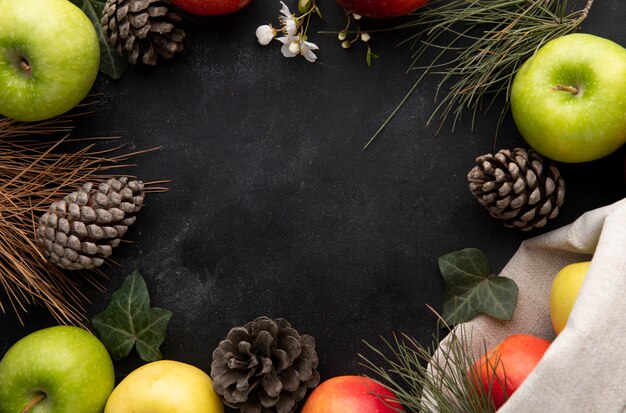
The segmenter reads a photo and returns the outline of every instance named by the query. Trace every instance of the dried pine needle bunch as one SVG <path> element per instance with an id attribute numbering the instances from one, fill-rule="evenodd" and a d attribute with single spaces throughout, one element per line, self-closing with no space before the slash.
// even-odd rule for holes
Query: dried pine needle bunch
<path id="1" fill-rule="evenodd" d="M 69 134 L 73 127 L 72 116 L 66 115 L 55 119 L 33 123 L 22 123 L 7 119 L 0 119 L 0 281 L 5 293 L 0 296 L 0 310 L 5 313 L 11 307 L 21 319 L 20 314 L 27 311 L 27 305 L 42 304 L 62 324 L 81 324 L 84 319 L 81 303 L 85 298 L 79 289 L 82 279 L 98 286 L 97 273 L 81 272 L 78 277 L 65 272 L 47 259 L 37 244 L 35 230 L 38 218 L 48 211 L 50 204 L 81 188 L 87 181 L 97 185 L 107 181 L 116 170 L 131 166 L 126 163 L 131 157 L 147 151 L 119 154 L 122 145 L 112 149 L 100 150 L 87 140 L 70 139 Z M 161 192 L 167 189 L 157 186 L 165 181 L 145 183 L 145 192 Z M 63 145 L 71 141 L 73 146 L 83 146 L 74 152 L 66 153 L 61 150 Z"/>

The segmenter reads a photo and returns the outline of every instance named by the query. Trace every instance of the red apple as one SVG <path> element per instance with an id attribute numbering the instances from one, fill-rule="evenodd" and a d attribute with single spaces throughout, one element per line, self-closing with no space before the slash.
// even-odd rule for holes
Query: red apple
<path id="1" fill-rule="evenodd" d="M 219 15 L 232 13 L 239 10 L 249 4 L 252 0 L 172 0 L 172 3 L 184 10 L 190 13 L 201 15 Z"/>
<path id="2" fill-rule="evenodd" d="M 397 403 L 395 394 L 378 382 L 363 376 L 338 376 L 325 381 L 314 390 L 308 398 L 301 413 L 396 413 L 403 410 L 401 405 Z"/>
<path id="3" fill-rule="evenodd" d="M 478 380 L 477 386 L 483 386 L 486 393 L 490 394 L 496 408 L 501 407 L 505 402 L 517 389 L 540 361 L 550 344 L 548 340 L 530 335 L 517 334 L 508 337 L 477 361 L 468 373 L 473 380 Z"/>
<path id="4" fill-rule="evenodd" d="M 427 4 L 429 0 L 336 0 L 338 4 L 347 10 L 363 16 L 374 18 L 390 18 L 405 15 Z"/>

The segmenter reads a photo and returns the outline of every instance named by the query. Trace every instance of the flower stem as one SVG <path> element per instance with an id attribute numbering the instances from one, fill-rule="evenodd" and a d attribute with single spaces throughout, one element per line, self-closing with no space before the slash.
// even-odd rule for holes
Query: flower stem
<path id="1" fill-rule="evenodd" d="M 31 409 L 33 407 L 38 403 L 44 399 L 45 399 L 46 395 L 44 392 L 38 392 L 35 396 L 24 408 L 20 413 L 28 413 Z"/>

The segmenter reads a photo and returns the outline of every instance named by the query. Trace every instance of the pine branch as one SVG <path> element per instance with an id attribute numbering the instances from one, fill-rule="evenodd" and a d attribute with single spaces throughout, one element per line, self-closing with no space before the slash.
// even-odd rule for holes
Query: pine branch
<path id="1" fill-rule="evenodd" d="M 481 383 L 480 373 L 474 365 L 474 356 L 466 345 L 472 339 L 462 330 L 455 329 L 449 332 L 445 348 L 441 347 L 437 335 L 430 347 L 425 347 L 414 339 L 404 334 L 400 337 L 394 336 L 393 341 L 383 340 L 383 348 L 378 348 L 368 343 L 365 344 L 384 362 L 380 366 L 361 354 L 363 365 L 373 372 L 375 379 L 379 380 L 390 390 L 396 394 L 398 401 L 408 412 L 419 413 L 494 413 L 495 409 L 489 393 L 474 383 Z M 493 365 L 494 372 L 497 365 Z M 439 347 L 438 353 L 434 351 Z"/>
<path id="2" fill-rule="evenodd" d="M 417 31 L 403 42 L 411 46 L 413 53 L 409 71 L 417 71 L 419 75 L 413 87 L 365 146 L 367 148 L 391 120 L 426 75 L 435 74 L 442 76 L 437 87 L 436 99 L 438 103 L 427 123 L 438 122 L 438 133 L 448 120 L 452 119 L 452 130 L 461 119 L 463 113 L 469 110 L 472 114 L 472 127 L 478 112 L 486 112 L 494 106 L 502 105 L 499 121 L 500 125 L 508 111 L 511 84 L 515 75 L 523 63 L 548 41 L 573 32 L 579 28 L 590 12 L 594 0 L 586 0 L 582 8 L 568 12 L 568 0 L 433 0 L 426 7 L 415 12 L 413 21 L 394 29 Z M 435 53 L 426 64 L 421 63 L 431 51 Z M 441 92 L 443 98 L 437 98 Z"/>

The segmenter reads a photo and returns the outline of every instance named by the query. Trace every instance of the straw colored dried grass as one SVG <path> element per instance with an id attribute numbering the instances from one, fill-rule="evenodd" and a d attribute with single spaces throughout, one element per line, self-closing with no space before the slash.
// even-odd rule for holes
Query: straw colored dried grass
<path id="1" fill-rule="evenodd" d="M 28 305 L 39 304 L 47 308 L 59 323 L 81 325 L 85 321 L 83 306 L 86 299 L 80 288 L 84 281 L 99 287 L 98 279 L 103 275 L 100 271 L 68 273 L 48 262 L 37 246 L 35 232 L 38 219 L 45 212 L 52 201 L 59 199 L 76 190 L 86 182 L 100 183 L 113 176 L 120 176 L 115 173 L 133 165 L 127 162 L 133 157 L 151 150 L 122 153 L 124 145 L 109 149 L 97 149 L 95 141 L 105 139 L 70 139 L 70 133 L 73 128 L 73 117 L 86 115 L 88 111 L 75 115 L 69 115 L 42 122 L 22 123 L 0 118 L 0 282 L 6 293 L 4 298 L 0 297 L 0 310 L 5 313 L 12 308 L 22 322 L 22 314 L 28 312 Z M 146 182 L 146 192 L 162 192 L 167 190 L 159 185 L 167 181 Z M 81 147 L 70 154 L 63 152 L 62 147 L 70 142 L 73 148 Z"/>

